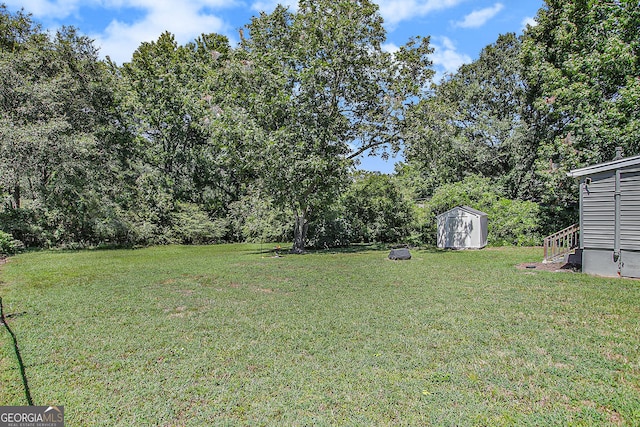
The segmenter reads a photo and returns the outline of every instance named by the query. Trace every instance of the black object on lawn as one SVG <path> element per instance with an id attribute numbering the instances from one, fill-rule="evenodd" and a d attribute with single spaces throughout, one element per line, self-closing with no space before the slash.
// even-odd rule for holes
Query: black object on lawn
<path id="1" fill-rule="evenodd" d="M 389 259 L 394 260 L 409 260 L 411 259 L 411 255 L 408 249 L 404 248 L 399 248 L 401 249 L 392 249 L 389 255 Z"/>

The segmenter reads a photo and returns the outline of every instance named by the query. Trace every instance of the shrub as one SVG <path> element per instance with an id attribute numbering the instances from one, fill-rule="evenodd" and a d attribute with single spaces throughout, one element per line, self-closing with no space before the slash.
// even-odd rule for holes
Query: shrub
<path id="1" fill-rule="evenodd" d="M 0 231 L 0 254 L 7 255 L 12 255 L 20 252 L 24 250 L 25 248 L 24 244 L 20 240 L 14 239 L 12 235 L 6 232 Z"/>
<path id="2" fill-rule="evenodd" d="M 443 185 L 438 187 L 426 205 L 433 215 L 432 221 L 435 221 L 435 216 L 455 207 L 462 205 L 466 205 L 480 210 L 485 211 L 500 197 L 500 191 L 496 189 L 489 178 L 485 178 L 477 175 L 467 176 L 463 181 Z"/>
<path id="3" fill-rule="evenodd" d="M 425 205 L 425 213 L 429 224 L 422 227 L 432 232 L 433 238 L 428 240 L 431 244 L 435 239 L 436 219 L 437 215 L 457 206 L 466 205 L 484 212 L 488 213 L 488 240 L 490 245 L 495 246 L 509 245 L 528 246 L 541 244 L 540 226 L 541 222 L 540 209 L 539 205 L 531 201 L 513 200 L 503 197 L 501 189 L 492 183 L 490 179 L 474 175 L 466 178 L 461 182 L 443 185 L 436 190 L 432 197 Z"/>
<path id="4" fill-rule="evenodd" d="M 47 234 L 44 228 L 39 214 L 35 209 L 23 208 L 7 209 L 0 210 L 0 221 L 3 231 L 10 234 L 16 239 L 24 243 L 28 247 L 43 246 L 47 244 Z"/>
<path id="5" fill-rule="evenodd" d="M 394 243 L 402 241 L 410 236 L 412 225 L 415 220 L 413 204 L 402 192 L 394 178 L 390 176 L 373 173 L 361 173 L 342 197 L 345 219 L 350 225 L 351 232 L 349 237 L 353 242 L 374 243 Z"/>
<path id="6" fill-rule="evenodd" d="M 510 245 L 523 246 L 531 246 L 541 244 L 540 225 L 540 207 L 536 203 L 529 201 L 513 200 L 501 198 L 487 208 L 487 213 L 489 217 L 488 226 L 489 240 L 491 245 L 496 246 Z"/>
<path id="7" fill-rule="evenodd" d="M 219 219 L 211 220 L 207 214 L 197 205 L 189 203 L 178 203 L 176 211 L 170 214 L 171 223 L 171 227 L 169 231 L 169 239 L 175 243 L 190 244 L 203 244 L 216 243 L 222 241 L 228 232 L 228 225 L 226 219 Z"/>
<path id="8" fill-rule="evenodd" d="M 339 205 L 327 210 L 322 215 L 310 222 L 308 234 L 308 246 L 318 248 L 337 247 L 348 246 L 351 242 L 350 238 L 353 234 L 352 225 L 346 218 L 342 206 Z"/>

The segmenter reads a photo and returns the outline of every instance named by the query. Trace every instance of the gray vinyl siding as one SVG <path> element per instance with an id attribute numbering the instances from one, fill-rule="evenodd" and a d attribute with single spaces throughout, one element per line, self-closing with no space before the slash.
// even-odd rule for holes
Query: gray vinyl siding
<path id="1" fill-rule="evenodd" d="M 582 258 L 582 268 L 584 272 L 591 274 L 640 278 L 640 155 L 569 171 L 568 175 L 575 178 L 581 178 L 580 193 L 580 215 Z M 619 245 L 615 245 L 616 219 L 616 171 L 620 172 L 619 237 Z M 620 249 L 619 255 L 614 253 L 616 247 Z"/>
<path id="2" fill-rule="evenodd" d="M 628 173 L 622 170 L 621 179 L 621 217 L 620 228 L 621 232 L 620 247 L 625 250 L 640 250 L 640 172 L 634 172 Z"/>
<path id="3" fill-rule="evenodd" d="M 638 166 L 629 166 L 631 167 L 626 167 L 621 169 L 622 173 L 633 173 L 640 172 L 640 167 Z"/>
<path id="4" fill-rule="evenodd" d="M 615 221 L 615 201 L 614 197 L 615 185 L 615 173 L 608 172 L 590 176 L 591 184 L 582 186 L 582 232 L 584 248 L 594 248 L 613 249 L 614 245 Z"/>

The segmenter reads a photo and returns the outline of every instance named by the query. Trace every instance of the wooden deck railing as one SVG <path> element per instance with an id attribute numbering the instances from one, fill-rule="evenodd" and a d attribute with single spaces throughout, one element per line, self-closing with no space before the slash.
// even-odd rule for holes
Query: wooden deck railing
<path id="1" fill-rule="evenodd" d="M 579 224 L 575 224 L 544 238 L 544 261 L 551 261 L 570 252 L 574 249 L 578 247 L 580 243 L 579 239 L 580 233 L 580 229 Z"/>

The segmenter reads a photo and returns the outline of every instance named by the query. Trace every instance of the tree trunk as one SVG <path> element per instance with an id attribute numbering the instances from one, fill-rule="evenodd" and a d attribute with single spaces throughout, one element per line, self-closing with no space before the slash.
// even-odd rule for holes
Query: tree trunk
<path id="1" fill-rule="evenodd" d="M 302 254 L 304 251 L 308 228 L 307 214 L 303 211 L 302 213 L 296 215 L 295 221 L 294 238 L 293 249 L 292 247 L 291 253 L 298 254 Z"/>
<path id="2" fill-rule="evenodd" d="M 16 183 L 13 190 L 13 196 L 14 208 L 18 210 L 21 206 L 21 189 L 19 183 Z"/>

